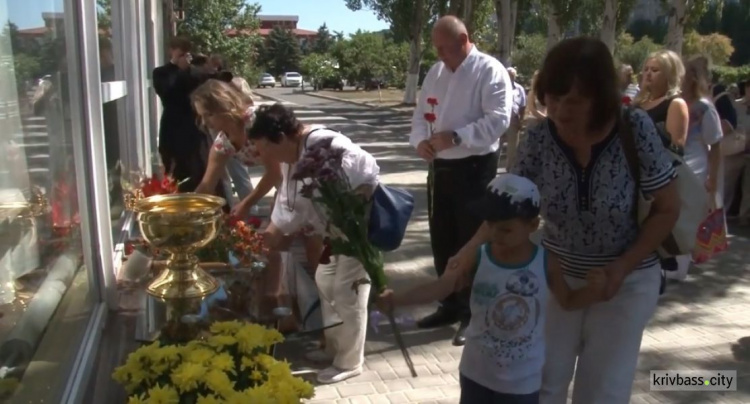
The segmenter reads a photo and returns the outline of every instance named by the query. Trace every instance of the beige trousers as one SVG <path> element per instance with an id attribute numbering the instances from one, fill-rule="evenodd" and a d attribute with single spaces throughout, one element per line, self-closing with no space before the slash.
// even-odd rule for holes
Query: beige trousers
<path id="1" fill-rule="evenodd" d="M 364 362 L 364 352 L 368 319 L 368 313 L 367 309 L 370 291 L 370 285 L 360 285 L 356 294 L 352 287 L 355 281 L 362 279 L 369 279 L 362 265 L 354 258 L 339 255 L 331 257 L 330 264 L 320 264 L 317 268 L 315 279 L 319 290 L 322 316 L 324 325 L 330 325 L 341 321 L 341 325 L 325 330 L 326 346 L 326 351 L 334 357 L 333 366 L 342 370 L 351 370 L 362 366 Z"/>

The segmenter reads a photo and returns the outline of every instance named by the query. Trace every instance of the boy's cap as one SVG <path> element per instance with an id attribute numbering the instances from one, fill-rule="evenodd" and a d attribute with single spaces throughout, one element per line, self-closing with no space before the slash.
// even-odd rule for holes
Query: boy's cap
<path id="1" fill-rule="evenodd" d="M 477 204 L 476 209 L 483 219 L 489 221 L 499 221 L 519 218 L 524 219 L 533 219 L 539 215 L 541 198 L 537 186 L 527 178 L 512 174 L 500 174 L 488 184 L 484 197 Z"/>

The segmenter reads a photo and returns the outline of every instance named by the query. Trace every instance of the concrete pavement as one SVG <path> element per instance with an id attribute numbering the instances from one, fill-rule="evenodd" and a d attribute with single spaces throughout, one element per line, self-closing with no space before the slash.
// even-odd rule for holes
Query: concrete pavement
<path id="1" fill-rule="evenodd" d="M 692 269 L 688 279 L 681 283 L 670 283 L 645 333 L 631 403 L 750 403 L 750 335 L 750 278 L 746 275 L 750 265 L 747 259 L 750 253 L 750 230 L 730 228 L 732 234 L 730 250 L 714 260 Z M 408 142 L 410 113 L 363 107 L 294 93 L 289 89 L 256 90 L 259 95 L 270 95 L 292 104 L 299 116 L 308 122 L 324 124 L 350 137 L 377 158 L 380 164 L 383 182 L 410 190 L 416 198 L 416 208 L 402 248 L 386 256 L 388 274 L 392 287 L 398 290 L 422 283 L 434 277 L 427 222 L 425 186 L 426 165 L 416 157 Z M 355 404 L 359 403 L 457 403 L 459 391 L 457 367 L 462 350 L 449 344 L 454 329 L 422 330 L 407 326 L 401 329 L 420 377 L 411 378 L 388 326 L 382 323 L 377 334 L 371 329 L 366 348 L 367 358 L 364 374 L 340 384 L 316 387 L 316 398 L 309 403 Z M 673 370 L 698 369 L 736 370 L 739 375 L 738 392 L 649 392 L 649 370 Z M 404 311 L 415 318 L 432 311 L 436 306 L 413 307 Z"/>

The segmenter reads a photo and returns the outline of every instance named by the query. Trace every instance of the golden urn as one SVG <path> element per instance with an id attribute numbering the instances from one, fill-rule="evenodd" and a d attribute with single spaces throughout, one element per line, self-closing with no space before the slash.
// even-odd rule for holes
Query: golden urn
<path id="1" fill-rule="evenodd" d="M 147 291 L 150 295 L 163 300 L 203 298 L 215 292 L 219 286 L 218 281 L 199 267 L 199 261 L 195 254 L 197 250 L 209 244 L 217 235 L 221 226 L 222 208 L 225 203 L 224 199 L 210 195 L 190 193 L 158 195 L 138 200 L 134 205 L 142 237 L 154 248 L 165 251 L 170 254 L 166 267 L 147 287 Z"/>

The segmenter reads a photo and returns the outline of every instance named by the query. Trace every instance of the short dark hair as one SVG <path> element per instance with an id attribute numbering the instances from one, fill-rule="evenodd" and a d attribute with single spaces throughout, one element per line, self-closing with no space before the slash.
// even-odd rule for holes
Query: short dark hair
<path id="1" fill-rule="evenodd" d="M 284 137 L 291 137 L 295 136 L 301 132 L 303 125 L 297 118 L 292 109 L 285 107 L 282 103 L 278 103 L 271 105 L 265 105 L 261 106 L 256 110 L 252 125 L 248 130 L 247 134 L 250 140 L 265 139 L 276 144 L 281 143 Z"/>
<path id="2" fill-rule="evenodd" d="M 569 93 L 575 84 L 581 93 L 592 98 L 593 109 L 590 124 L 590 128 L 594 130 L 602 129 L 609 122 L 619 116 L 621 105 L 620 79 L 615 67 L 613 58 L 607 46 L 600 40 L 588 37 L 576 37 L 561 41 L 548 52 L 537 80 L 535 89 L 537 100 L 544 106 L 544 99 L 547 94 L 561 96 Z"/>
<path id="3" fill-rule="evenodd" d="M 190 52 L 192 49 L 192 44 L 190 40 L 184 37 L 177 36 L 170 39 L 169 44 L 169 49 L 177 49 L 181 50 L 185 52 Z"/>

